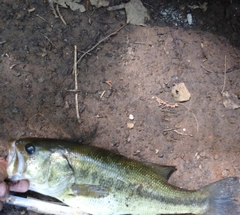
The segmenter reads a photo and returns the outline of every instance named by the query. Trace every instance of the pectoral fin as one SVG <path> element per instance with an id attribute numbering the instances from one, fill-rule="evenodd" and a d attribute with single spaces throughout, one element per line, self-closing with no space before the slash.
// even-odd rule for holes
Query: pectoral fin
<path id="1" fill-rule="evenodd" d="M 176 169 L 174 166 L 169 166 L 161 165 L 153 163 L 148 162 L 144 162 L 145 164 L 153 169 L 158 173 L 165 179 L 168 180 L 173 172 L 177 170 Z"/>
<path id="2" fill-rule="evenodd" d="M 73 195 L 80 196 L 92 197 L 99 198 L 107 196 L 109 194 L 110 188 L 108 188 L 98 185 L 80 184 L 73 184 L 72 187 Z"/>

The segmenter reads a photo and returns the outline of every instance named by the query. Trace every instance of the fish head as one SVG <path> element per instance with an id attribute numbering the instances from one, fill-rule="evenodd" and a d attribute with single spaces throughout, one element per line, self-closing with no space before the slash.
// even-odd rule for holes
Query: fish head
<path id="1" fill-rule="evenodd" d="M 8 144 L 9 153 L 7 158 L 8 164 L 7 173 L 10 181 L 16 181 L 25 179 L 29 180 L 30 184 L 29 189 L 36 192 L 51 196 L 56 197 L 62 193 L 66 187 L 70 186 L 69 184 L 73 183 L 74 179 L 74 175 L 73 170 L 68 159 L 68 151 L 64 148 L 65 146 L 63 141 L 56 140 L 52 139 L 30 138 L 23 138 L 16 140 L 10 140 Z"/>
<path id="2" fill-rule="evenodd" d="M 8 166 L 7 170 L 8 174 L 8 178 L 12 181 L 16 181 L 24 179 L 31 179 L 32 182 L 36 180 L 44 182 L 46 178 L 46 174 L 48 171 L 48 166 L 52 152 L 46 146 L 46 144 L 41 144 L 33 138 L 25 138 L 23 139 L 15 140 L 10 140 L 8 144 L 8 158 L 7 156 Z"/>

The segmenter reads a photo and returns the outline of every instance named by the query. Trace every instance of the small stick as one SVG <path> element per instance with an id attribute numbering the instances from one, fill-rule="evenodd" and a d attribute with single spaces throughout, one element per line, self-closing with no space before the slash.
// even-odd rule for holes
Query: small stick
<path id="1" fill-rule="evenodd" d="M 211 73 L 214 72 L 206 68 L 202 65 L 200 66 L 206 71 Z"/>
<path id="2" fill-rule="evenodd" d="M 85 52 L 81 55 L 77 62 L 77 64 L 82 60 L 85 55 L 89 54 L 89 52 L 91 52 L 93 50 L 100 44 L 112 36 L 116 35 L 120 30 L 124 28 L 127 24 L 124 25 L 120 28 L 114 32 L 113 32 L 102 39 L 91 48 Z"/>
<path id="3" fill-rule="evenodd" d="M 106 91 L 105 89 L 100 96 L 101 99 L 104 95 Z"/>
<path id="4" fill-rule="evenodd" d="M 0 41 L 0 45 L 4 44 L 5 43 L 6 43 L 5 39 L 4 41 Z"/>
<path id="5" fill-rule="evenodd" d="M 66 91 L 76 93 L 76 92 L 80 92 L 80 90 L 74 90 L 76 89 L 70 90 L 66 89 Z"/>
<path id="6" fill-rule="evenodd" d="M 57 48 L 49 38 L 43 34 L 42 34 L 54 47 Z"/>
<path id="7" fill-rule="evenodd" d="M 35 11 L 35 8 L 34 7 L 30 9 L 27 11 L 30 13 Z"/>
<path id="8" fill-rule="evenodd" d="M 112 85 L 112 81 L 110 80 L 105 81 L 105 82 L 111 89 Z"/>
<path id="9" fill-rule="evenodd" d="M 75 75 L 75 89 L 73 90 L 75 93 L 75 99 L 76 113 L 78 121 L 79 123 L 80 121 L 79 109 L 78 102 L 78 92 L 77 75 L 77 64 L 87 55 L 93 50 L 100 44 L 107 39 L 112 36 L 117 34 L 120 30 L 126 26 L 128 24 L 124 25 L 120 28 L 114 32 L 110 34 L 102 39 L 96 44 L 91 48 L 82 54 L 78 60 L 77 59 L 77 47 L 75 44 L 74 49 L 74 62 L 73 71 Z"/>
<path id="10" fill-rule="evenodd" d="M 181 128 L 176 126 L 173 128 L 167 128 L 162 131 L 164 132 L 171 131 Z"/>
<path id="11" fill-rule="evenodd" d="M 56 10 L 58 14 L 58 15 L 65 26 L 66 25 L 67 25 L 62 15 L 61 14 L 59 8 L 59 6 L 60 5 L 56 4 Z"/>
<path id="12" fill-rule="evenodd" d="M 55 18 L 58 18 L 58 16 L 54 7 L 54 1 L 52 0 L 48 0 L 49 3 L 54 15 L 55 15 Z"/>
<path id="13" fill-rule="evenodd" d="M 74 68 L 75 84 L 75 99 L 76 113 L 78 122 L 80 122 L 79 108 L 78 103 L 78 92 L 77 94 L 78 89 L 77 74 L 77 47 L 78 46 L 74 45 Z"/>
<path id="14" fill-rule="evenodd" d="M 224 66 L 225 64 L 224 76 L 224 80 L 223 87 L 221 93 L 222 95 L 225 89 L 226 81 L 226 54 L 225 57 L 225 63 Z"/>
<path id="15" fill-rule="evenodd" d="M 47 20 L 42 17 L 38 14 L 36 14 L 36 17 L 38 17 L 44 21 L 47 22 Z"/>
<path id="16" fill-rule="evenodd" d="M 193 137 L 193 135 L 189 134 L 187 134 L 180 132 L 176 130 L 172 130 L 175 132 L 180 135 Z"/>
<path id="17" fill-rule="evenodd" d="M 169 103 L 157 97 L 152 97 L 157 99 L 155 100 L 158 102 L 159 106 L 161 106 L 169 108 L 174 108 L 178 107 L 178 103 L 173 104 L 169 104 Z"/>

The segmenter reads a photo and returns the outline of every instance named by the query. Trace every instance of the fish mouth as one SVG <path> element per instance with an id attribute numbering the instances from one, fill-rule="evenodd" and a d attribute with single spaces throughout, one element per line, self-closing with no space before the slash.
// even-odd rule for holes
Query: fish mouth
<path id="1" fill-rule="evenodd" d="M 15 181 L 23 179 L 23 175 L 25 168 L 25 163 L 23 155 L 19 152 L 16 146 L 16 140 L 10 140 L 8 144 L 9 149 L 8 154 L 7 160 L 8 162 L 8 167 L 7 169 L 8 177 L 11 181 Z"/>

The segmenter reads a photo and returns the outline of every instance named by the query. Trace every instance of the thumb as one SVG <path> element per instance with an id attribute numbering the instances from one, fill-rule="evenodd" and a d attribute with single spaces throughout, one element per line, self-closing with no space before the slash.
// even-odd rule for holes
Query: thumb
<path id="1" fill-rule="evenodd" d="M 0 159 L 0 183 L 4 181 L 7 177 L 7 169 L 6 171 L 7 167 L 7 161 L 1 158 Z"/>

